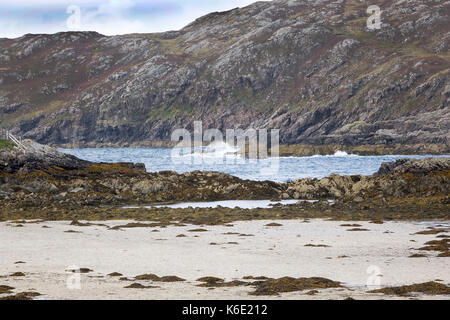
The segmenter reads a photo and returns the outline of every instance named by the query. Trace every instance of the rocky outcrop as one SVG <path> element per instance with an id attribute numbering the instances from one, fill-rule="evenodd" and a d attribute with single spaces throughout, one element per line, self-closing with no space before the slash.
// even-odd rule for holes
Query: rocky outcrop
<path id="1" fill-rule="evenodd" d="M 342 176 L 334 174 L 322 179 L 307 178 L 285 183 L 243 180 L 224 173 L 195 171 L 182 174 L 170 171 L 164 171 L 155 173 L 145 172 L 145 165 L 126 163 L 91 163 L 59 152 L 53 149 L 30 141 L 25 143 L 25 150 L 0 151 L 0 202 L 12 202 L 21 207 L 57 206 L 61 205 L 73 207 L 128 204 L 145 204 L 159 202 L 277 199 L 297 199 L 350 201 L 360 203 L 368 200 L 407 199 L 421 203 L 427 199 L 434 202 L 449 203 L 448 190 L 450 183 L 450 158 L 404 159 L 382 164 L 379 171 L 373 176 Z"/>
<path id="2" fill-rule="evenodd" d="M 205 201 L 235 199 L 265 199 L 278 198 L 281 191 L 281 185 L 273 182 L 260 182 L 244 180 L 229 175 L 216 172 L 195 172 L 180 174 L 170 171 L 155 173 L 148 173 L 137 168 L 131 168 L 128 164 L 93 164 L 83 169 L 71 170 L 64 170 L 57 167 L 46 170 L 38 170 L 26 175 L 20 174 L 11 175 L 5 174 L 0 174 L 0 198 L 4 200 L 22 201 L 36 205 L 42 201 L 46 203 L 80 206 L 87 206 L 122 204 L 145 204 L 157 202 L 196 201 Z"/>
<path id="3" fill-rule="evenodd" d="M 18 39 L 0 39 L 0 118 L 3 127 L 12 128 L 18 135 L 48 144 L 83 146 L 143 144 L 170 140 L 171 132 L 178 127 L 192 129 L 193 120 L 202 120 L 205 128 L 217 128 L 224 131 L 229 128 L 280 128 L 281 144 L 339 145 L 396 145 L 440 144 L 448 151 L 450 131 L 449 40 L 449 2 L 415 0 L 380 3 L 382 23 L 380 30 L 368 30 L 366 26 L 368 3 L 355 0 L 277 0 L 268 2 L 257 2 L 247 7 L 205 16 L 178 31 L 154 34 L 141 34 L 107 37 L 94 32 L 73 32 L 50 35 L 26 35 Z"/>
<path id="4" fill-rule="evenodd" d="M 25 141 L 23 148 L 0 151 L 0 199 L 18 201 L 29 201 L 35 204 L 41 201 L 57 203 L 62 202 L 67 204 L 82 205 L 131 203 L 143 203 L 177 201 L 191 201 L 237 199 L 263 199 L 278 198 L 282 188 L 281 184 L 269 181 L 263 182 L 244 180 L 225 174 L 217 172 L 203 172 L 197 171 L 181 174 L 170 171 L 164 171 L 156 173 L 147 173 L 143 164 L 123 163 L 93 163 L 59 152 L 53 148 L 29 141 Z"/>
<path id="5" fill-rule="evenodd" d="M 427 174 L 433 171 L 438 171 L 450 170 L 450 158 L 433 158 L 431 159 L 400 159 L 394 162 L 388 162 L 382 163 L 380 168 L 376 174 L 377 176 L 384 175 L 399 173 L 420 173 Z"/>
<path id="6" fill-rule="evenodd" d="M 342 176 L 333 174 L 328 177 L 321 179 L 313 179 L 309 178 L 297 180 L 287 183 L 286 188 L 285 197 L 300 199 L 337 199 L 363 202 L 366 199 L 378 199 L 395 198 L 416 197 L 418 202 L 426 198 L 431 197 L 441 197 L 448 199 L 448 188 L 450 184 L 450 158 L 431 158 L 429 159 L 401 159 L 394 162 L 383 163 L 377 173 L 372 176 L 363 176 L 359 175 L 347 176 Z"/>
<path id="7" fill-rule="evenodd" d="M 80 169 L 85 168 L 91 164 L 90 162 L 79 159 L 74 156 L 59 152 L 54 148 L 28 140 L 23 142 L 23 147 L 9 150 L 4 149 L 0 150 L 0 170 L 9 173 L 14 173 L 18 172 L 24 174 L 36 170 L 44 170 L 53 167 L 57 167 L 68 170 Z"/>

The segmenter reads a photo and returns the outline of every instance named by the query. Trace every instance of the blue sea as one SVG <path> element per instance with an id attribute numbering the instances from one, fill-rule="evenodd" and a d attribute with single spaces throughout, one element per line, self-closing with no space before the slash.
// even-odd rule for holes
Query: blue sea
<path id="1" fill-rule="evenodd" d="M 203 149 L 203 153 L 194 152 L 189 148 L 96 148 L 74 149 L 60 149 L 60 151 L 94 162 L 123 162 L 144 163 L 148 172 L 155 172 L 168 170 L 180 173 L 195 171 L 217 171 L 233 175 L 243 179 L 256 180 L 269 180 L 283 182 L 306 177 L 317 178 L 322 178 L 334 173 L 342 175 L 351 175 L 355 174 L 370 175 L 378 170 L 382 162 L 393 161 L 402 158 L 425 158 L 430 156 L 399 155 L 379 156 L 357 156 L 338 151 L 335 155 L 325 156 L 297 157 L 286 157 L 263 159 L 245 159 L 232 153 L 235 149 L 226 147 L 219 150 L 212 150 L 213 152 Z"/>

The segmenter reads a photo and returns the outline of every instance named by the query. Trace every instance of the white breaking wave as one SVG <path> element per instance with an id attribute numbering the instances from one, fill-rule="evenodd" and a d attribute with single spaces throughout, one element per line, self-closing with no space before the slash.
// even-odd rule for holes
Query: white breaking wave
<path id="1" fill-rule="evenodd" d="M 343 151 L 337 150 L 333 156 L 340 157 L 351 156 L 355 156 L 353 155 L 349 155 L 347 152 Z"/>
<path id="2" fill-rule="evenodd" d="M 352 154 L 348 154 L 347 152 L 339 150 L 338 150 L 332 155 L 315 155 L 311 157 L 358 157 L 358 155 Z"/>
<path id="3" fill-rule="evenodd" d="M 213 154 L 213 155 L 218 157 L 222 157 L 226 155 L 235 155 L 240 149 L 240 148 L 236 146 L 232 146 L 224 142 L 214 142 L 210 144 L 204 149 L 203 153 L 209 154 Z"/>
<path id="4" fill-rule="evenodd" d="M 191 148 L 187 148 L 187 151 L 183 151 L 181 157 L 190 157 L 211 158 L 237 157 L 241 157 L 237 153 L 240 149 L 239 147 L 233 146 L 223 142 L 214 142 L 205 147 L 197 148 L 193 150 Z"/>

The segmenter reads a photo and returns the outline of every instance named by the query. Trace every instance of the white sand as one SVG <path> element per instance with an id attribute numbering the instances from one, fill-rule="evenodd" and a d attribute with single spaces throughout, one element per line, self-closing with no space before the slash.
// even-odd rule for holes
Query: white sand
<path id="1" fill-rule="evenodd" d="M 211 290 L 195 286 L 197 277 L 216 276 L 227 280 L 240 279 L 246 275 L 276 277 L 308 277 L 319 276 L 343 282 L 347 289 L 335 289 L 319 290 L 319 294 L 310 297 L 303 292 L 285 293 L 268 299 L 342 299 L 350 296 L 357 299 L 399 298 L 380 294 L 368 294 L 367 280 L 372 274 L 367 273 L 367 268 L 379 269 L 383 277 L 379 278 L 382 286 L 420 283 L 439 279 L 446 284 L 450 284 L 450 258 L 437 258 L 435 252 L 424 252 L 428 258 L 407 258 L 427 241 L 435 239 L 435 235 L 414 235 L 430 226 L 449 226 L 450 222 L 389 222 L 379 225 L 366 222 L 356 222 L 371 231 L 361 232 L 350 232 L 340 225 L 347 222 L 317 220 L 305 223 L 300 220 L 235 222 L 233 227 L 217 226 L 203 226 L 208 232 L 188 232 L 198 226 L 110 230 L 101 226 L 77 227 L 69 225 L 67 221 L 26 224 L 21 228 L 14 223 L 0 223 L 0 276 L 5 276 L 14 272 L 24 272 L 26 277 L 0 277 L 0 285 L 8 285 L 16 288 L 15 292 L 34 290 L 43 294 L 42 299 L 254 299 L 248 294 L 253 287 L 218 288 Z M 128 277 L 146 273 L 153 273 L 160 276 L 175 275 L 188 280 L 181 283 L 153 283 L 149 281 L 126 282 L 105 275 L 114 272 L 119 272 Z M 66 283 L 67 279 L 74 276 L 64 271 L 70 266 L 93 269 L 93 273 L 81 274 L 81 289 L 68 289 Z M 161 287 L 156 289 L 123 289 L 133 282 Z M 420 295 L 414 298 L 450 299 L 450 296 L 428 296 Z M 131 221 L 107 221 L 102 223 L 111 226 L 127 223 Z M 268 222 L 279 222 L 283 227 L 265 227 Z M 223 235 L 228 232 L 250 234 L 255 236 Z M 323 244 L 331 247 L 305 247 L 306 244 Z M 83 233 L 64 233 L 68 230 L 75 230 Z M 186 234 L 186 238 L 177 238 L 177 234 Z M 23 260 L 26 264 L 14 264 Z M 220 245 L 210 245 L 211 241 Z M 51 228 L 42 228 L 43 224 Z M 337 258 L 345 255 L 349 258 Z"/>

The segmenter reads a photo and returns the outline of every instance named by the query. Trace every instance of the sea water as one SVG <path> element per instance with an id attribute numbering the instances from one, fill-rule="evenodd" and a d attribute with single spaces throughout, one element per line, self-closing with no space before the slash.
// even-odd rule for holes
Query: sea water
<path id="1" fill-rule="evenodd" d="M 268 180 L 280 182 L 284 182 L 307 177 L 316 178 L 323 178 L 333 173 L 343 175 L 352 175 L 356 174 L 369 175 L 375 173 L 383 162 L 394 161 L 401 158 L 424 158 L 432 156 L 416 155 L 358 156 L 339 151 L 333 155 L 325 156 L 295 157 L 286 157 L 263 159 L 246 159 L 234 153 L 236 150 L 232 147 L 223 147 L 219 148 L 202 148 L 202 150 L 196 150 L 189 148 L 95 148 L 73 149 L 60 149 L 60 151 L 94 162 L 104 162 L 108 163 L 123 162 L 144 163 L 148 172 L 168 171 L 174 171 L 178 173 L 184 173 L 198 170 L 203 171 L 215 171 L 233 175 L 242 179 L 257 180 Z"/>

